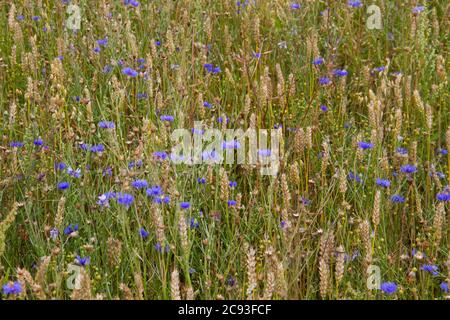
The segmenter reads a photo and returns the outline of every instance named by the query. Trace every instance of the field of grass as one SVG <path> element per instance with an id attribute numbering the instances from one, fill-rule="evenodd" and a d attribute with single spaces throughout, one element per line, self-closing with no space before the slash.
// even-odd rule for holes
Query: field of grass
<path id="1" fill-rule="evenodd" d="M 450 99 L 448 81 L 449 1 L 366 0 L 362 1 L 204 0 L 97 0 L 22 0 L 1 2 L 0 11 L 0 299 L 450 299 L 449 215 L 450 201 Z M 204 125 L 194 135 L 208 129 L 276 129 L 281 133 L 280 166 L 275 175 L 261 175 L 260 164 L 197 164 L 173 162 L 171 133 L 176 129 L 192 129 L 198 120 Z"/>

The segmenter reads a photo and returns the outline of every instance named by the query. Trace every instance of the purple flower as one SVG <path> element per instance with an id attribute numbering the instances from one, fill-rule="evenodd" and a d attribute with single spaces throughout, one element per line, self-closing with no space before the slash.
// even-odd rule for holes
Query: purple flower
<path id="1" fill-rule="evenodd" d="M 229 207 L 236 206 L 237 203 L 236 200 L 228 200 L 227 204 L 228 204 Z"/>
<path id="2" fill-rule="evenodd" d="M 63 233 L 66 235 L 69 235 L 79 230 L 79 228 L 78 224 L 73 225 L 72 223 L 71 225 L 70 225 L 64 229 Z"/>
<path id="3" fill-rule="evenodd" d="M 106 46 L 108 43 L 108 38 L 106 37 L 103 39 L 101 39 L 97 40 L 97 44 L 101 46 Z"/>
<path id="4" fill-rule="evenodd" d="M 354 180 L 359 183 L 363 182 L 362 181 L 361 177 L 357 174 L 354 174 L 351 170 L 347 176 L 348 180 L 352 181 L 353 180 Z"/>
<path id="5" fill-rule="evenodd" d="M 322 85 L 327 85 L 331 83 L 331 80 L 327 77 L 323 77 L 319 78 L 319 83 Z"/>
<path id="6" fill-rule="evenodd" d="M 149 236 L 149 232 L 147 232 L 144 228 L 140 228 L 139 233 L 141 237 L 145 239 L 146 238 Z"/>
<path id="7" fill-rule="evenodd" d="M 38 139 L 35 139 L 33 143 L 34 143 L 35 146 L 42 146 L 44 142 L 43 141 L 41 138 L 36 138 Z"/>
<path id="8" fill-rule="evenodd" d="M 271 155 L 271 149 L 259 149 L 258 151 L 258 155 L 261 157 L 270 157 Z"/>
<path id="9" fill-rule="evenodd" d="M 133 181 L 131 185 L 135 188 L 138 189 L 144 188 L 148 186 L 148 184 L 146 180 L 136 180 L 134 181 Z"/>
<path id="10" fill-rule="evenodd" d="M 362 5 L 361 1 L 357 0 L 350 0 L 349 2 L 348 0 L 348 5 L 351 7 L 357 8 L 362 7 L 363 3 Z"/>
<path id="11" fill-rule="evenodd" d="M 4 296 L 5 295 L 19 295 L 22 291 L 22 287 L 20 283 L 20 282 L 17 281 L 13 283 L 11 282 L 6 284 L 2 287 Z"/>
<path id="12" fill-rule="evenodd" d="M 174 121 L 174 117 L 170 115 L 161 115 L 160 118 L 161 121 L 173 122 Z"/>
<path id="13" fill-rule="evenodd" d="M 420 269 L 424 271 L 428 272 L 434 276 L 437 276 L 439 274 L 438 271 L 438 267 L 435 265 L 431 265 L 423 264 Z"/>
<path id="14" fill-rule="evenodd" d="M 365 150 L 368 149 L 372 149 L 374 145 L 373 144 L 369 142 L 362 141 L 358 143 L 358 144 L 360 148 Z"/>
<path id="15" fill-rule="evenodd" d="M 223 141 L 222 146 L 223 149 L 239 149 L 240 147 L 240 143 L 236 140 L 233 140 L 229 141 Z"/>
<path id="16" fill-rule="evenodd" d="M 413 8 L 412 11 L 415 14 L 417 14 L 424 11 L 425 10 L 425 6 L 417 6 Z"/>
<path id="17" fill-rule="evenodd" d="M 93 50 L 95 53 L 99 53 L 101 50 L 101 48 L 97 46 L 98 47 L 94 47 Z"/>
<path id="18" fill-rule="evenodd" d="M 327 112 L 328 111 L 328 107 L 325 105 L 321 105 L 320 108 L 323 112 Z"/>
<path id="19" fill-rule="evenodd" d="M 449 194 L 443 193 L 438 193 L 436 196 L 437 200 L 440 201 L 450 201 L 450 192 Z"/>
<path id="20" fill-rule="evenodd" d="M 292 8 L 290 9 L 294 9 L 294 10 L 302 8 L 301 7 L 301 5 L 297 3 L 292 3 L 290 7 Z"/>
<path id="21" fill-rule="evenodd" d="M 389 295 L 390 295 L 396 292 L 397 288 L 397 285 L 393 282 L 385 282 L 381 284 L 380 289 L 385 293 Z"/>
<path id="22" fill-rule="evenodd" d="M 390 187 L 391 181 L 387 179 L 383 179 L 377 178 L 376 180 L 376 184 L 379 186 L 386 188 Z"/>
<path id="23" fill-rule="evenodd" d="M 89 256 L 85 257 L 80 257 L 78 254 L 76 257 L 76 261 L 80 266 L 84 266 L 89 265 L 90 261 L 90 257 Z"/>
<path id="24" fill-rule="evenodd" d="M 100 121 L 98 124 L 99 127 L 103 129 L 114 129 L 115 127 L 115 123 L 112 121 Z"/>
<path id="25" fill-rule="evenodd" d="M 206 179 L 204 178 L 197 178 L 197 182 L 201 184 L 205 184 L 206 183 Z"/>
<path id="26" fill-rule="evenodd" d="M 99 145 L 92 145 L 89 150 L 91 151 L 89 152 L 98 153 L 103 152 L 105 149 L 105 147 L 101 144 L 97 144 Z"/>
<path id="27" fill-rule="evenodd" d="M 153 186 L 151 187 L 146 189 L 146 195 L 152 197 L 159 196 L 163 195 L 163 191 L 161 187 L 162 186 Z"/>
<path id="28" fill-rule="evenodd" d="M 156 159 L 163 160 L 167 159 L 168 156 L 166 152 L 162 151 L 155 151 L 157 152 L 153 152 L 153 155 Z"/>
<path id="29" fill-rule="evenodd" d="M 232 188 L 238 187 L 237 186 L 237 182 L 235 181 L 230 181 L 229 183 L 229 187 Z"/>
<path id="30" fill-rule="evenodd" d="M 127 67 L 122 69 L 122 73 L 131 77 L 136 77 L 138 74 L 139 73 L 131 68 Z"/>
<path id="31" fill-rule="evenodd" d="M 10 147 L 15 148 L 23 147 L 24 145 L 24 143 L 19 141 L 14 141 L 10 143 Z"/>
<path id="32" fill-rule="evenodd" d="M 57 187 L 59 188 L 57 189 L 63 190 L 68 189 L 70 186 L 69 182 L 60 182 L 61 183 L 58 183 Z"/>
<path id="33" fill-rule="evenodd" d="M 449 292 L 448 284 L 446 282 L 442 282 L 440 285 L 441 290 L 446 293 L 450 293 Z"/>
<path id="34" fill-rule="evenodd" d="M 59 234 L 59 230 L 55 228 L 54 228 L 50 230 L 50 236 L 52 240 L 56 240 L 56 238 L 57 238 Z"/>
<path id="35" fill-rule="evenodd" d="M 339 77 L 343 77 L 348 75 L 348 72 L 344 69 L 335 69 L 333 72 L 334 76 Z"/>
<path id="36" fill-rule="evenodd" d="M 407 149 L 402 147 L 398 147 L 396 150 L 397 153 L 401 155 L 406 155 L 408 154 L 408 150 Z"/>
<path id="37" fill-rule="evenodd" d="M 180 204 L 180 208 L 182 209 L 186 209 L 190 208 L 191 204 L 188 202 L 181 202 Z"/>
<path id="38" fill-rule="evenodd" d="M 401 166 L 401 172 L 408 174 L 415 173 L 417 170 L 416 166 L 408 164 L 406 165 Z"/>
<path id="39" fill-rule="evenodd" d="M 121 194 L 117 195 L 117 201 L 118 203 L 123 205 L 127 208 L 129 208 L 132 203 L 133 203 L 134 199 L 133 195 L 126 193 L 119 193 Z"/>
<path id="40" fill-rule="evenodd" d="M 220 67 L 216 66 L 216 68 L 213 64 L 207 63 L 203 65 L 207 72 L 209 73 L 216 74 L 221 72 L 221 71 Z"/>
<path id="41" fill-rule="evenodd" d="M 68 167 L 66 171 L 68 174 L 68 175 L 76 178 L 80 178 L 81 176 L 81 169 L 79 168 L 75 169 L 75 170 L 70 167 Z"/>
<path id="42" fill-rule="evenodd" d="M 322 57 L 318 57 L 314 59 L 313 62 L 314 65 L 320 65 L 324 63 L 324 59 Z"/>
<path id="43" fill-rule="evenodd" d="M 405 198 L 402 196 L 398 194 L 395 194 L 391 196 L 391 201 L 394 203 L 403 203 L 405 202 Z"/>
<path id="44" fill-rule="evenodd" d="M 203 101 L 203 106 L 209 109 L 210 109 L 214 106 L 212 104 L 206 101 L 204 103 Z"/>

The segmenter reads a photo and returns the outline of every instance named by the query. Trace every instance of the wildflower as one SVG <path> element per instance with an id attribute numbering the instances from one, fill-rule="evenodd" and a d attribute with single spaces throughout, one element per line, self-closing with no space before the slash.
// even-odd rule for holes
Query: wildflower
<path id="1" fill-rule="evenodd" d="M 149 196 L 153 197 L 163 195 L 163 191 L 161 187 L 162 186 L 153 186 L 151 187 L 146 189 L 146 193 L 148 197 Z"/>
<path id="2" fill-rule="evenodd" d="M 16 281 L 15 283 L 11 282 L 4 285 L 3 284 L 2 290 L 3 288 L 3 294 L 6 295 L 19 295 L 22 291 L 22 284 L 21 286 L 20 282 Z"/>
<path id="3" fill-rule="evenodd" d="M 302 8 L 301 7 L 301 5 L 297 3 L 292 3 L 290 7 L 292 8 L 290 9 L 294 9 L 294 10 Z"/>
<path id="4" fill-rule="evenodd" d="M 222 146 L 223 149 L 239 149 L 240 147 L 240 143 L 236 140 L 233 140 L 229 141 L 223 141 Z"/>
<path id="5" fill-rule="evenodd" d="M 174 117 L 170 115 L 161 115 L 160 118 L 161 121 L 173 122 L 174 121 Z"/>
<path id="6" fill-rule="evenodd" d="M 396 194 L 391 196 L 391 201 L 395 203 L 401 203 L 405 202 L 405 198 L 400 195 Z"/>
<path id="7" fill-rule="evenodd" d="M 385 293 L 389 295 L 390 295 L 396 292 L 397 288 L 397 285 L 393 282 L 385 282 L 381 284 L 380 289 Z"/>
<path id="8" fill-rule="evenodd" d="M 99 53 L 101 50 L 101 48 L 97 46 L 98 47 L 94 47 L 93 50 L 95 53 Z"/>
<path id="9" fill-rule="evenodd" d="M 103 129 L 114 129 L 115 127 L 115 123 L 112 121 L 100 121 L 98 124 L 99 127 Z"/>
<path id="10" fill-rule="evenodd" d="M 216 74 L 221 72 L 221 70 L 219 66 L 214 66 L 213 64 L 207 63 L 203 65 L 205 69 L 206 69 L 208 73 Z"/>
<path id="11" fill-rule="evenodd" d="M 32 16 L 32 20 L 35 21 L 40 21 L 41 20 L 40 16 Z"/>
<path id="12" fill-rule="evenodd" d="M 441 290 L 446 293 L 450 293 L 449 292 L 448 284 L 446 282 L 442 282 L 440 285 Z"/>
<path id="13" fill-rule="evenodd" d="M 403 165 L 400 170 L 404 173 L 409 174 L 416 172 L 417 170 L 416 166 L 407 164 L 408 165 Z"/>
<path id="14" fill-rule="evenodd" d="M 84 258 L 79 256 L 78 254 L 76 257 L 76 262 L 81 266 L 85 266 L 90 264 L 90 258 L 89 256 L 85 257 Z"/>
<path id="15" fill-rule="evenodd" d="M 351 7 L 357 8 L 362 7 L 363 3 L 362 5 L 361 1 L 357 0 L 350 0 L 349 2 L 348 0 L 348 5 Z"/>
<path id="16" fill-rule="evenodd" d="M 318 57 L 314 59 L 313 62 L 314 65 L 320 65 L 324 63 L 324 59 L 322 57 Z"/>
<path id="17" fill-rule="evenodd" d="M 397 153 L 401 155 L 407 155 L 408 153 L 407 149 L 402 147 L 398 147 L 396 150 Z"/>
<path id="18" fill-rule="evenodd" d="M 110 167 L 105 167 L 107 168 L 103 169 L 102 174 L 102 176 L 112 176 L 112 168 Z"/>
<path id="19" fill-rule="evenodd" d="M 210 109 L 214 106 L 212 104 L 206 101 L 204 103 L 203 101 L 203 106 L 209 109 Z"/>
<path id="20" fill-rule="evenodd" d="M 155 46 L 161 46 L 161 41 L 157 40 L 154 41 Z"/>
<path id="21" fill-rule="evenodd" d="M 382 66 L 374 68 L 374 71 L 377 72 L 381 72 L 385 70 L 387 68 L 385 66 Z"/>
<path id="22" fill-rule="evenodd" d="M 319 78 L 319 83 L 322 85 L 327 85 L 331 83 L 331 80 L 327 77 L 323 77 Z"/>
<path id="23" fill-rule="evenodd" d="M 191 204 L 188 202 L 181 202 L 180 204 L 180 208 L 182 209 L 186 209 L 190 208 Z"/>
<path id="24" fill-rule="evenodd" d="M 259 52 L 253 52 L 252 54 L 254 58 L 259 59 L 261 58 L 261 53 Z"/>
<path id="25" fill-rule="evenodd" d="M 439 274 L 438 271 L 438 267 L 435 265 L 431 265 L 423 264 L 420 269 L 424 271 L 428 272 L 434 276 L 437 276 Z"/>
<path id="26" fill-rule="evenodd" d="M 56 228 L 52 228 L 50 231 L 50 236 L 52 240 L 56 240 L 59 234 L 59 230 Z"/>
<path id="27" fill-rule="evenodd" d="M 206 183 L 206 179 L 204 178 L 197 178 L 197 182 L 201 184 L 205 184 Z"/>
<path id="28" fill-rule="evenodd" d="M 33 143 L 34 143 L 35 146 L 42 146 L 44 142 L 43 141 L 41 138 L 36 138 L 38 139 L 35 139 Z"/>
<path id="29" fill-rule="evenodd" d="M 81 170 L 82 169 L 78 168 L 75 170 L 73 169 L 69 166 L 67 169 L 67 173 L 71 176 L 76 178 L 80 178 L 81 176 Z"/>
<path id="30" fill-rule="evenodd" d="M 271 156 L 271 150 L 269 149 L 259 149 L 258 151 L 258 155 L 261 157 L 267 157 Z"/>
<path id="31" fill-rule="evenodd" d="M 334 76 L 339 77 L 343 77 L 348 75 L 348 72 L 344 69 L 335 69 L 333 72 Z"/>
<path id="32" fill-rule="evenodd" d="M 229 184 L 230 189 L 231 188 L 235 188 L 237 186 L 237 182 L 235 181 L 230 181 Z"/>
<path id="33" fill-rule="evenodd" d="M 10 143 L 10 147 L 15 148 L 23 147 L 24 145 L 24 143 L 19 141 L 14 141 Z"/>
<path id="34" fill-rule="evenodd" d="M 373 144 L 369 142 L 362 141 L 358 143 L 358 144 L 360 148 L 365 150 L 368 149 L 372 149 L 374 145 Z"/>
<path id="35" fill-rule="evenodd" d="M 134 188 L 139 189 L 144 188 L 148 186 L 148 184 L 146 180 L 136 180 L 131 183 L 131 184 Z"/>
<path id="36" fill-rule="evenodd" d="M 354 180 L 359 183 L 363 182 L 362 181 L 361 177 L 357 174 L 356 174 L 351 171 L 350 171 L 348 175 L 347 174 L 347 179 L 351 181 Z"/>
<path id="37" fill-rule="evenodd" d="M 415 14 L 417 14 L 424 11 L 425 10 L 425 6 L 417 6 L 413 8 L 412 11 Z"/>
<path id="38" fill-rule="evenodd" d="M 195 229 L 199 227 L 199 223 L 198 222 L 195 218 L 191 218 L 190 221 L 190 227 L 191 229 Z"/>
<path id="39" fill-rule="evenodd" d="M 157 204 L 164 204 L 162 203 L 166 204 L 170 203 L 170 197 L 168 196 L 158 196 L 153 198 L 153 202 Z"/>
<path id="40" fill-rule="evenodd" d="M 436 196 L 437 200 L 440 201 L 450 201 L 450 192 L 449 194 L 443 193 L 438 193 Z"/>
<path id="41" fill-rule="evenodd" d="M 59 188 L 57 189 L 63 190 L 68 189 L 70 187 L 70 183 L 68 182 L 61 182 L 59 183 L 58 183 L 57 187 Z"/>
<path id="42" fill-rule="evenodd" d="M 328 111 L 328 107 L 325 105 L 321 105 L 320 108 L 323 112 L 327 112 Z"/>
<path id="43" fill-rule="evenodd" d="M 379 186 L 386 188 L 390 187 L 391 181 L 387 179 L 383 179 L 377 178 L 376 180 L 376 184 Z"/>
<path id="44" fill-rule="evenodd" d="M 227 124 L 229 122 L 229 118 L 227 116 L 225 120 L 222 116 L 220 117 L 218 117 L 217 120 L 218 123 L 223 123 L 224 119 Z"/>
<path id="45" fill-rule="evenodd" d="M 72 224 L 68 226 L 64 229 L 63 233 L 66 235 L 70 235 L 75 232 L 79 230 L 79 228 L 78 224 L 72 225 L 74 224 Z"/>
<path id="46" fill-rule="evenodd" d="M 131 68 L 127 67 L 122 69 L 122 73 L 131 77 L 136 77 L 138 74 L 139 73 Z"/>
<path id="47" fill-rule="evenodd" d="M 101 144 L 97 144 L 99 145 L 92 145 L 89 150 L 90 150 L 90 152 L 96 153 L 100 153 L 104 151 L 105 149 L 105 147 Z"/>
<path id="48" fill-rule="evenodd" d="M 139 233 L 141 237 L 145 239 L 146 238 L 149 236 L 149 232 L 147 232 L 144 228 L 140 228 Z"/>
<path id="49" fill-rule="evenodd" d="M 438 151 L 439 154 L 444 155 L 448 155 L 448 150 L 443 148 L 439 148 Z"/>
<path id="50" fill-rule="evenodd" d="M 155 151 L 157 152 L 153 152 L 153 155 L 156 159 L 163 160 L 167 159 L 168 156 L 166 152 L 160 151 Z"/>
<path id="51" fill-rule="evenodd" d="M 100 46 L 106 46 L 108 43 L 108 38 L 106 37 L 103 39 L 101 39 L 97 40 L 97 44 Z"/>
<path id="52" fill-rule="evenodd" d="M 117 201 L 118 203 L 124 205 L 127 209 L 133 203 L 134 199 L 133 195 L 126 193 L 122 193 L 117 196 Z"/>
<path id="53" fill-rule="evenodd" d="M 23 15 L 19 15 L 15 18 L 19 21 L 23 21 L 24 20 L 24 16 Z"/>
<path id="54" fill-rule="evenodd" d="M 236 283 L 236 279 L 230 275 L 229 275 L 227 279 L 227 285 L 231 287 L 234 287 Z"/>
<path id="55" fill-rule="evenodd" d="M 228 204 L 229 207 L 235 206 L 237 204 L 236 200 L 228 200 L 227 204 Z"/>

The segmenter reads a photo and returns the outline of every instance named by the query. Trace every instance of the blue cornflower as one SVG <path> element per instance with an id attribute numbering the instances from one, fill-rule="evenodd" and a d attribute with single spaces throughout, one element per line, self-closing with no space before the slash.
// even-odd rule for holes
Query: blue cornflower
<path id="1" fill-rule="evenodd" d="M 15 283 L 11 282 L 4 285 L 3 284 L 2 290 L 3 288 L 3 294 L 6 295 L 19 295 L 22 291 L 22 284 L 21 286 L 20 282 L 16 281 Z"/>
<path id="2" fill-rule="evenodd" d="M 89 152 L 98 153 L 103 152 L 105 149 L 104 145 L 100 144 L 96 145 L 92 145 L 89 150 L 91 151 Z"/>
<path id="3" fill-rule="evenodd" d="M 112 121 L 100 121 L 98 124 L 99 127 L 103 129 L 114 129 L 115 127 L 115 123 Z"/>
<path id="4" fill-rule="evenodd" d="M 398 147 L 396 150 L 397 153 L 402 155 L 406 155 L 408 154 L 408 150 L 407 149 L 402 147 Z"/>
<path id="5" fill-rule="evenodd" d="M 168 196 L 157 196 L 153 197 L 153 202 L 157 204 L 162 204 L 162 203 L 166 204 L 170 203 L 170 197 Z"/>
<path id="6" fill-rule="evenodd" d="M 134 200 L 134 196 L 130 194 L 126 193 L 119 193 L 121 194 L 117 195 L 117 201 L 118 203 L 123 205 L 128 208 L 133 202 Z"/>
<path id="7" fill-rule="evenodd" d="M 32 20 L 35 21 L 39 21 L 41 19 L 40 16 L 32 16 Z"/>
<path id="8" fill-rule="evenodd" d="M 141 237 L 145 239 L 146 238 L 149 236 L 149 232 L 147 232 L 144 228 L 140 228 L 139 233 Z"/>
<path id="9" fill-rule="evenodd" d="M 50 236 L 52 240 L 56 240 L 56 238 L 57 238 L 59 234 L 59 230 L 56 228 L 52 228 L 50 231 Z"/>
<path id="10" fill-rule="evenodd" d="M 161 115 L 160 118 L 161 121 L 173 122 L 174 121 L 174 117 L 170 115 Z"/>
<path id="11" fill-rule="evenodd" d="M 161 41 L 157 40 L 154 41 L 155 46 L 161 46 Z"/>
<path id="12" fill-rule="evenodd" d="M 319 79 L 319 83 L 322 85 L 327 85 L 331 83 L 331 80 L 327 77 L 320 77 Z"/>
<path id="13" fill-rule="evenodd" d="M 258 149 L 258 155 L 261 157 L 270 157 L 271 155 L 271 149 Z"/>
<path id="14" fill-rule="evenodd" d="M 58 162 L 60 163 L 55 163 L 55 169 L 57 170 L 61 170 L 61 171 L 65 169 L 66 168 L 66 164 L 62 162 Z"/>
<path id="15" fill-rule="evenodd" d="M 72 224 L 68 226 L 64 229 L 63 233 L 66 235 L 69 235 L 79 230 L 79 228 L 78 224 L 76 224 L 74 225 Z"/>
<path id="16" fill-rule="evenodd" d="M 199 228 L 199 224 L 197 220 L 195 218 L 191 218 L 190 221 L 190 228 L 193 229 Z"/>
<path id="17" fill-rule="evenodd" d="M 374 145 L 373 144 L 369 142 L 362 141 L 358 143 L 358 144 L 360 148 L 365 150 L 366 149 L 372 149 Z"/>
<path id="18" fill-rule="evenodd" d="M 155 151 L 154 153 L 153 151 L 153 156 L 157 159 L 163 160 L 167 159 L 168 156 L 166 152 L 162 151 Z"/>
<path id="19" fill-rule="evenodd" d="M 230 275 L 229 275 L 227 279 L 227 285 L 231 287 L 234 287 L 236 283 L 236 282 L 235 278 Z"/>
<path id="20" fill-rule="evenodd" d="M 79 168 L 75 169 L 75 170 L 73 169 L 69 166 L 66 171 L 68 174 L 69 175 L 76 178 L 80 178 L 81 176 L 81 169 Z"/>
<path id="21" fill-rule="evenodd" d="M 137 93 L 137 98 L 140 100 L 146 99 L 148 98 L 148 94 L 144 92 L 142 93 Z"/>
<path id="22" fill-rule="evenodd" d="M 93 50 L 95 53 L 99 53 L 101 50 L 102 49 L 98 46 L 96 47 L 94 47 Z"/>
<path id="23" fill-rule="evenodd" d="M 10 147 L 15 148 L 23 147 L 24 145 L 24 143 L 19 141 L 14 141 L 10 143 Z"/>
<path id="24" fill-rule="evenodd" d="M 314 59 L 313 62 L 314 65 L 320 65 L 324 63 L 324 59 L 322 57 L 318 57 Z"/>
<path id="25" fill-rule="evenodd" d="M 395 203 L 401 203 L 405 202 L 405 198 L 403 196 L 396 194 L 391 196 L 391 201 Z"/>
<path id="26" fill-rule="evenodd" d="M 220 73 L 221 71 L 220 67 L 216 66 L 216 68 L 213 64 L 207 63 L 203 65 L 205 69 L 206 69 L 208 73 L 217 74 L 215 73 Z"/>
<path id="27" fill-rule="evenodd" d="M 362 7 L 363 3 L 362 5 L 361 1 L 357 0 L 350 0 L 349 2 L 348 0 L 348 5 L 351 7 L 357 8 Z"/>
<path id="28" fill-rule="evenodd" d="M 237 182 L 235 181 L 230 181 L 229 183 L 229 187 L 232 188 L 238 187 L 237 186 Z"/>
<path id="29" fill-rule="evenodd" d="M 227 116 L 225 119 L 221 116 L 217 118 L 217 122 L 219 123 L 223 123 L 224 120 L 227 124 L 229 122 L 229 118 Z"/>
<path id="30" fill-rule="evenodd" d="M 427 272 L 431 273 L 433 276 L 437 276 L 439 274 L 438 271 L 438 267 L 435 265 L 431 265 L 423 264 L 420 269 Z"/>
<path id="31" fill-rule="evenodd" d="M 223 141 L 222 146 L 223 149 L 239 149 L 240 147 L 240 143 L 236 140 L 233 140 L 229 141 Z"/>
<path id="32" fill-rule="evenodd" d="M 408 164 L 406 165 L 401 166 L 400 170 L 404 173 L 409 174 L 416 172 L 417 170 L 416 166 Z"/>
<path id="33" fill-rule="evenodd" d="M 131 77 L 136 77 L 138 74 L 138 72 L 129 67 L 127 67 L 122 69 L 122 73 Z"/>
<path id="34" fill-rule="evenodd" d="M 209 109 L 211 109 L 213 106 L 214 105 L 209 102 L 205 101 L 204 103 L 203 101 L 203 106 Z"/>
<path id="35" fill-rule="evenodd" d="M 236 200 L 228 200 L 227 204 L 228 204 L 229 207 L 236 206 L 237 203 Z"/>
<path id="36" fill-rule="evenodd" d="M 108 43 L 108 39 L 106 36 L 105 38 L 97 40 L 97 44 L 101 46 L 106 46 Z"/>
<path id="37" fill-rule="evenodd" d="M 379 186 L 387 188 L 390 187 L 391 182 L 389 181 L 391 180 L 378 178 L 376 180 L 376 184 Z"/>
<path id="38" fill-rule="evenodd" d="M 442 282 L 440 285 L 441 290 L 446 293 L 450 293 L 449 292 L 448 284 L 446 282 Z"/>
<path id="39" fill-rule="evenodd" d="M 443 193 L 438 193 L 436 196 L 437 200 L 440 201 L 450 201 L 450 192 L 449 194 Z"/>
<path id="40" fill-rule="evenodd" d="M 146 180 L 140 179 L 142 180 L 136 180 L 131 183 L 131 184 L 134 188 L 139 189 L 144 188 L 148 186 L 148 184 Z"/>
<path id="41" fill-rule="evenodd" d="M 180 204 L 180 208 L 183 209 L 189 209 L 191 205 L 189 202 L 181 202 Z"/>
<path id="42" fill-rule="evenodd" d="M 292 8 L 290 9 L 294 9 L 294 10 L 302 8 L 301 7 L 301 5 L 297 3 L 292 3 L 290 7 Z"/>
<path id="43" fill-rule="evenodd" d="M 90 264 L 90 258 L 89 256 L 85 257 L 80 257 L 78 254 L 76 257 L 76 262 L 81 266 L 85 266 Z"/>
<path id="44" fill-rule="evenodd" d="M 41 138 L 36 138 L 38 139 L 35 139 L 33 143 L 34 143 L 35 146 L 42 146 L 44 142 L 43 141 Z"/>
<path id="45" fill-rule="evenodd" d="M 377 72 L 381 72 L 385 70 L 387 68 L 385 66 L 382 66 L 374 68 L 374 71 Z"/>
<path id="46" fill-rule="evenodd" d="M 24 15 L 19 15 L 15 18 L 19 21 L 23 21 L 24 19 Z"/>
<path id="47" fill-rule="evenodd" d="M 156 197 L 154 196 L 159 196 L 163 195 L 163 191 L 161 187 L 156 185 L 146 189 L 146 192 L 147 196 Z"/>
<path id="48" fill-rule="evenodd" d="M 254 58 L 259 59 L 261 58 L 261 53 L 259 52 L 253 52 L 252 54 Z"/>
<path id="49" fill-rule="evenodd" d="M 197 178 L 197 182 L 201 184 L 205 184 L 206 183 L 206 179 L 204 178 Z"/>
<path id="50" fill-rule="evenodd" d="M 321 105 L 320 108 L 323 112 L 327 112 L 328 111 L 328 107 L 325 105 Z"/>
<path id="51" fill-rule="evenodd" d="M 439 153 L 442 155 L 448 155 L 448 150 L 443 148 L 439 148 L 438 150 L 438 154 Z"/>
<path id="52" fill-rule="evenodd" d="M 397 288 L 397 285 L 393 282 L 385 282 L 381 284 L 380 289 L 385 293 L 389 295 L 390 295 L 396 292 Z"/>
<path id="53" fill-rule="evenodd" d="M 413 13 L 417 14 L 424 11 L 425 10 L 425 6 L 417 6 L 413 8 L 412 11 Z"/>
<path id="54" fill-rule="evenodd" d="M 339 77 L 343 77 L 348 75 L 348 72 L 344 69 L 335 69 L 333 72 L 334 76 Z"/>
<path id="55" fill-rule="evenodd" d="M 70 183 L 68 182 L 61 182 L 59 183 L 58 183 L 57 187 L 59 188 L 57 189 L 63 190 L 68 189 L 70 187 Z"/>
<path id="56" fill-rule="evenodd" d="M 361 177 L 357 174 L 353 173 L 351 170 L 347 176 L 348 180 L 353 181 L 351 180 L 355 180 L 357 183 L 361 183 L 362 181 Z"/>

